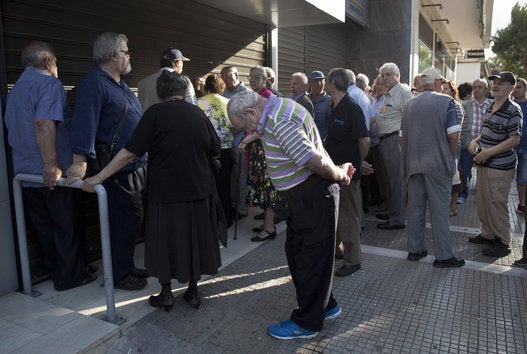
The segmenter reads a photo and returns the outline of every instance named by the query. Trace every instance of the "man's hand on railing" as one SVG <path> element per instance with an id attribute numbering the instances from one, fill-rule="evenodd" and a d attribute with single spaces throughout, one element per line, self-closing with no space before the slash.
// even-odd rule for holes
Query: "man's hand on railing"
<path id="1" fill-rule="evenodd" d="M 76 181 L 81 180 L 83 179 L 86 173 L 87 166 L 86 162 L 74 162 L 68 169 L 66 172 L 67 177 L 65 181 L 65 184 L 69 185 Z"/>
<path id="2" fill-rule="evenodd" d="M 43 181 L 44 183 L 50 190 L 54 190 L 54 188 L 57 184 L 57 182 L 60 178 L 62 174 L 62 171 L 58 165 L 56 161 L 49 163 L 45 163 L 43 169 Z"/>

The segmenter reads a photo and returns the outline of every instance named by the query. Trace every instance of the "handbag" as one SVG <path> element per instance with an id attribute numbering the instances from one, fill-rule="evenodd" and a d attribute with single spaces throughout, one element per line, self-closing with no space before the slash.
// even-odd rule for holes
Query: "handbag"
<path id="1" fill-rule="evenodd" d="M 118 127 L 112 139 L 111 145 L 107 143 L 101 142 L 95 142 L 94 151 L 95 149 L 95 157 L 93 158 L 87 157 L 87 168 L 86 177 L 90 177 L 96 175 L 101 171 L 108 165 L 112 158 L 113 149 L 118 142 L 120 138 L 120 131 L 124 122 L 128 109 L 128 101 L 125 91 L 123 87 L 123 91 L 125 98 L 125 107 L 122 112 Z"/>

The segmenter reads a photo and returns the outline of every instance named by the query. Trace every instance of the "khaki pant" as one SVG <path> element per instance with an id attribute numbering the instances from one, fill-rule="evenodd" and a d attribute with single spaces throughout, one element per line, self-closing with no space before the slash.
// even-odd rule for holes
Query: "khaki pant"
<path id="1" fill-rule="evenodd" d="M 515 169 L 505 170 L 500 170 L 481 166 L 477 166 L 476 201 L 478 214 L 481 224 L 481 232 L 482 236 L 488 239 L 497 239 L 507 245 L 511 243 L 511 236 L 508 206 L 508 198 L 510 187 L 515 175 Z"/>
<path id="2" fill-rule="evenodd" d="M 341 252 L 343 255 L 344 264 L 349 266 L 359 264 L 361 261 L 360 238 L 362 213 L 362 195 L 360 185 L 360 180 L 355 181 L 351 181 L 350 185 L 346 186 L 341 186 L 340 194 L 339 213 L 336 238 L 337 254 Z"/>

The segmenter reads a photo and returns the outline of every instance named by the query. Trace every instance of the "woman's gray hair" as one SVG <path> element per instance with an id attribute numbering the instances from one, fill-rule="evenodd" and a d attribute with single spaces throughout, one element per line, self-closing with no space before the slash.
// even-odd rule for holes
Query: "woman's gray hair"
<path id="1" fill-rule="evenodd" d="M 392 73 L 394 73 L 397 78 L 401 77 L 400 76 L 400 71 L 398 67 L 395 63 L 389 62 L 388 63 L 384 63 L 379 69 L 379 73 L 381 73 L 381 71 L 386 69 L 387 70 Z"/>
<path id="2" fill-rule="evenodd" d="M 53 61 L 57 59 L 51 46 L 44 42 L 39 41 L 35 41 L 26 46 L 23 51 L 21 55 L 21 62 L 24 67 L 30 66 L 40 68 L 44 68 L 47 60 Z"/>
<path id="3" fill-rule="evenodd" d="M 128 43 L 127 37 L 123 34 L 119 34 L 111 32 L 106 32 L 98 36 L 94 43 L 93 50 L 93 59 L 97 64 L 101 64 L 106 62 L 110 59 L 113 52 L 120 52 L 122 42 Z"/>
<path id="4" fill-rule="evenodd" d="M 231 117 L 237 117 L 241 119 L 245 119 L 245 115 L 244 110 L 247 108 L 252 108 L 256 107 L 262 98 L 258 93 L 251 91 L 244 91 L 234 95 L 230 98 L 227 107 L 228 115 Z"/>

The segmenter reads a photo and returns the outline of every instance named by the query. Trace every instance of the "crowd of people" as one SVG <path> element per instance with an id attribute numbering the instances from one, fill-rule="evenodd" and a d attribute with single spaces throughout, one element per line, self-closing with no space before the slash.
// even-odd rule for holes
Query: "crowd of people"
<path id="1" fill-rule="evenodd" d="M 253 243 L 276 238 L 276 222 L 287 221 L 285 252 L 295 288 L 298 305 L 288 319 L 268 327 L 268 334 L 279 339 L 312 338 L 323 328 L 324 321 L 340 315 L 341 309 L 331 292 L 332 276 L 349 276 L 361 268 L 360 238 L 364 213 L 375 207 L 379 231 L 408 229 L 408 261 L 418 261 L 429 254 L 424 245 L 426 206 L 430 208 L 435 259 L 432 266 L 441 268 L 460 267 L 466 263 L 452 253 L 448 222 L 470 195 L 469 186 L 475 164 L 477 207 L 482 232 L 468 241 L 487 246 L 482 253 L 495 258 L 509 255 L 511 241 L 507 203 L 510 185 L 515 177 L 519 195 L 518 213 L 524 213 L 527 180 L 526 81 L 507 71 L 458 86 L 443 77 L 440 69 L 428 68 L 415 77 L 412 87 L 401 83 L 398 65 L 384 62 L 370 88 L 367 75 L 343 68 L 291 74 L 290 94 L 284 95 L 276 90 L 274 70 L 257 65 L 249 70 L 249 88 L 240 80 L 238 69 L 231 65 L 196 81 L 197 90 L 183 71 L 183 63 L 189 61 L 179 49 L 169 48 L 161 52 L 160 69 L 139 82 L 137 97 L 122 78 L 132 70 L 127 38 L 124 34 L 102 33 L 93 44 L 94 65 L 77 86 L 74 113 L 68 109 L 64 88 L 58 79 L 57 58 L 49 44 L 34 41 L 23 50 L 22 61 L 25 69 L 8 96 L 5 118 L 15 173 L 43 174 L 44 185 L 23 183 L 24 208 L 37 233 L 55 289 L 66 290 L 96 280 L 95 272 L 84 263 L 79 190 L 55 187 L 59 178 L 65 177 L 67 185 L 83 179 L 82 189 L 90 193 L 98 183 L 105 187 L 108 197 L 114 288 L 128 290 L 144 289 L 149 275 L 159 279 L 161 293 L 149 297 L 150 305 L 170 310 L 174 303 L 170 280 L 189 284 L 183 298 L 196 310 L 201 303 L 197 285 L 203 274 L 216 274 L 221 264 L 219 243 L 226 244 L 226 229 L 248 214 L 248 207 L 257 206 L 264 211 L 254 217 L 263 221 L 254 227 Z M 145 269 L 136 267 L 133 260 L 137 234 L 145 233 Z M 98 170 L 88 168 L 101 158 L 104 150 L 112 161 Z M 515 265 L 527 267 L 527 246 L 524 241 L 523 256 Z M 342 259 L 340 266 L 335 270 L 335 261 Z"/>

